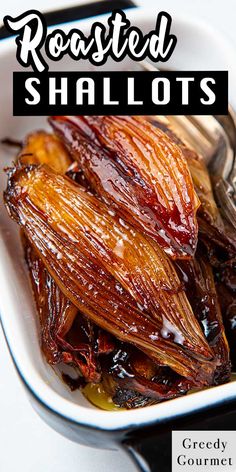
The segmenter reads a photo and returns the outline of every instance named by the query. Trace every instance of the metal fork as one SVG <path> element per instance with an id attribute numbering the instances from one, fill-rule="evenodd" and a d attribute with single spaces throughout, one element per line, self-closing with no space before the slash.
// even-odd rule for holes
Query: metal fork
<path id="1" fill-rule="evenodd" d="M 232 225 L 236 228 L 236 114 L 229 105 L 229 111 L 227 116 L 214 115 L 206 116 L 187 115 L 185 116 L 168 116 L 166 117 L 174 131 L 191 147 L 203 157 L 208 167 L 213 182 L 215 197 L 222 212 Z M 156 72 L 158 69 L 146 61 L 138 63 L 143 70 Z"/>

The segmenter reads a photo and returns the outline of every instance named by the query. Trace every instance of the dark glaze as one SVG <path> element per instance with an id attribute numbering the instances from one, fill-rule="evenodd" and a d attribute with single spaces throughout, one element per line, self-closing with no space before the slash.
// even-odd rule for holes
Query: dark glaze
<path id="1" fill-rule="evenodd" d="M 227 263 L 227 262 L 236 258 L 236 236 L 224 221 L 223 229 L 210 224 L 205 220 L 201 218 L 198 218 L 199 224 L 199 239 L 210 262 L 213 267 L 218 268 Z"/>
<path id="2" fill-rule="evenodd" d="M 96 354 L 95 347 L 96 343 L 100 342 L 104 353 L 110 352 L 115 345 L 109 347 L 108 335 L 100 330 L 96 337 L 94 334 L 95 329 L 90 321 L 85 318 L 63 293 L 47 270 L 45 266 L 26 236 L 22 232 L 22 242 L 29 271 L 41 327 L 41 337 L 42 349 L 48 363 L 53 364 L 64 363 L 72 365 L 79 369 L 80 375 L 78 382 L 81 383 L 82 374 L 84 381 L 97 382 L 101 380 L 100 366 Z M 41 164 L 46 163 L 57 172 L 65 173 L 68 169 L 71 160 L 66 150 L 56 137 L 43 131 L 40 131 L 29 134 L 26 138 L 22 149 L 20 153 L 17 157 L 17 162 L 28 164 Z M 75 384 L 75 380 L 71 379 L 71 384 Z M 64 375 L 65 379 L 69 376 Z"/>
<path id="3" fill-rule="evenodd" d="M 102 368 L 105 374 L 104 379 L 103 386 L 112 397 L 114 403 L 130 408 L 129 404 L 132 403 L 132 407 L 139 407 L 142 400 L 147 403 L 158 402 L 170 399 L 185 394 L 192 386 L 193 384 L 166 367 L 159 366 L 151 361 L 149 357 L 130 345 L 121 343 L 117 349 L 111 355 L 106 357 L 102 364 Z"/>
<path id="4" fill-rule="evenodd" d="M 83 171 L 96 193 L 109 203 L 122 218 L 127 219 L 134 226 L 144 231 L 162 246 L 170 256 L 184 258 L 193 255 L 196 245 L 197 231 L 196 212 L 198 205 L 190 174 L 180 148 L 174 143 L 161 131 L 152 126 L 148 121 L 140 117 L 78 117 L 51 117 L 50 121 L 54 130 L 64 143 Z"/>
<path id="5" fill-rule="evenodd" d="M 215 269 L 215 275 L 217 291 L 222 311 L 223 317 L 226 333 L 230 348 L 230 355 L 234 370 L 235 370 L 236 366 L 236 303 L 236 260 L 234 259 L 228 261 Z"/>
<path id="6" fill-rule="evenodd" d="M 97 328 L 90 320 L 80 313 L 78 313 L 71 328 L 65 336 L 57 339 L 61 347 L 70 352 L 72 356 L 71 364 L 79 368 L 81 374 L 86 382 L 90 382 L 97 383 L 101 381 L 101 369 L 99 356 L 109 354 L 114 350 L 115 346 L 111 336 L 102 330 Z"/>
<path id="7" fill-rule="evenodd" d="M 187 146 L 175 133 L 169 124 L 164 123 L 159 120 L 152 117 L 147 118 L 151 121 L 153 125 L 162 130 L 180 147 L 187 162 L 192 177 L 195 190 L 200 200 L 201 204 L 198 210 L 198 216 L 210 225 L 215 227 L 219 230 L 223 230 L 224 226 L 220 212 L 216 204 L 213 193 L 213 188 L 207 168 L 203 159 L 192 149 Z"/>
<path id="8" fill-rule="evenodd" d="M 229 350 L 224 328 L 222 316 L 221 312 L 212 269 L 206 258 L 198 250 L 196 257 L 193 261 L 180 261 L 176 262 L 181 278 L 184 284 L 189 301 L 207 339 L 214 352 L 218 362 L 214 380 L 215 384 L 222 383 L 229 380 L 230 376 L 230 371 Z"/>
<path id="9" fill-rule="evenodd" d="M 83 316 L 78 310 L 63 293 L 48 272 L 32 246 L 23 235 L 22 238 L 25 251 L 25 255 L 28 266 L 41 327 L 41 337 L 42 349 L 48 363 L 53 364 L 66 363 L 78 368 L 81 374 L 86 382 L 100 382 L 101 378 L 101 370 L 99 360 L 100 355 L 108 354 L 114 350 L 115 346 L 114 342 L 109 334 L 93 325 L 90 320 Z"/>
<path id="10" fill-rule="evenodd" d="M 62 275 L 58 273 L 54 279 L 44 265 L 40 248 L 45 252 L 45 247 L 36 245 L 38 252 L 33 248 L 32 243 L 24 238 L 24 245 L 41 325 L 42 348 L 49 364 L 68 363 L 80 373 L 75 379 L 63 373 L 63 379 L 72 390 L 85 387 L 87 398 L 96 397 L 95 386 L 99 396 L 102 391 L 102 400 L 94 403 L 106 409 L 115 409 L 115 404 L 119 407 L 132 408 L 148 405 L 185 394 L 188 390 L 209 383 L 219 384 L 228 380 L 230 371 L 227 342 L 225 337 L 217 295 L 219 298 L 225 322 L 227 336 L 231 347 L 231 359 L 236 364 L 235 350 L 236 336 L 236 313 L 235 290 L 236 286 L 235 255 L 236 242 L 231 231 L 225 225 L 215 204 L 212 192 L 209 188 L 208 175 L 197 155 L 189 149 L 167 128 L 155 123 L 158 128 L 162 128 L 181 149 L 188 162 L 196 190 L 202 203 L 199 213 L 200 231 L 200 242 L 195 261 L 184 261 L 177 263 L 181 284 L 173 290 L 168 284 L 162 288 L 170 294 L 182 292 L 184 286 L 196 317 L 215 355 L 216 365 L 213 381 L 209 379 L 209 373 L 199 375 L 197 358 L 195 361 L 195 379 L 191 374 L 188 379 L 178 374 L 168 367 L 158 365 L 157 360 L 151 351 L 142 352 L 135 347 L 136 341 L 125 342 L 98 327 L 91 319 L 80 312 L 70 300 L 69 293 L 61 291 L 56 281 L 57 277 Z M 71 160 L 61 143 L 53 136 L 43 132 L 39 132 L 29 135 L 20 156 L 21 163 L 37 163 L 46 162 L 57 171 L 67 173 L 68 177 L 92 192 L 97 188 L 97 182 L 92 182 L 96 172 L 91 173 L 88 180 L 76 162 L 67 167 Z M 97 158 L 96 145 L 102 155 L 111 163 L 115 162 L 115 173 L 109 174 L 105 164 L 105 173 L 102 177 L 103 181 L 117 178 L 117 182 L 113 181 L 113 198 L 119 202 L 121 176 L 125 174 L 124 187 L 134 180 L 133 203 L 139 188 L 148 195 L 148 204 L 139 196 L 144 212 L 142 216 L 147 225 L 156 217 L 150 207 L 156 204 L 146 180 L 135 166 L 129 166 L 125 160 L 119 158 L 119 153 L 101 145 L 91 125 L 81 120 L 81 133 L 93 143 L 92 148 L 86 149 Z M 18 218 L 17 204 L 27 197 L 25 187 L 21 191 L 9 182 L 8 193 L 15 197 L 15 205 L 8 197 L 8 207 L 14 217 Z M 127 301 L 133 311 L 140 311 L 118 281 L 116 287 L 123 300 L 123 308 L 125 312 Z M 168 346 L 169 354 L 175 357 L 175 333 L 167 332 L 165 350 Z M 216 294 L 212 270 L 208 262 L 200 252 L 207 249 L 207 255 L 214 268 L 217 290 Z M 104 281 L 104 271 L 94 263 L 91 267 L 100 277 Z M 67 244 L 64 237 L 58 236 L 50 241 L 57 245 Z M 122 215 L 126 219 L 128 214 L 116 205 L 116 221 Z M 36 206 L 32 209 L 45 223 L 45 214 Z M 183 350 L 181 354 L 190 368 L 188 355 Z M 144 310 L 142 314 L 150 323 L 150 314 Z M 95 284 L 93 297 L 98 304 Z M 158 212 L 163 216 L 163 208 L 159 205 Z M 47 262 L 54 255 L 49 252 Z M 115 293 L 110 292 L 110 296 L 114 299 Z M 105 308 L 102 304 L 101 317 Z M 71 248 L 71 253 L 77 253 Z"/>
<path id="11" fill-rule="evenodd" d="M 78 311 L 59 289 L 50 275 L 47 271 L 43 263 L 32 246 L 28 242 L 22 231 L 22 239 L 26 261 L 28 265 L 30 276 L 41 327 L 41 337 L 42 349 L 47 360 L 51 364 L 55 364 L 66 360 L 67 356 L 66 352 L 63 353 L 58 342 L 58 337 L 65 335 L 70 328 Z"/>
<path id="12" fill-rule="evenodd" d="M 209 383 L 215 366 L 210 349 L 191 311 L 184 293 L 180 291 L 178 278 L 172 268 L 163 255 L 158 259 L 158 253 L 153 251 L 146 241 L 137 233 L 132 239 L 128 229 L 114 221 L 103 204 L 94 197 L 87 194 L 82 188 L 71 183 L 67 179 L 56 174 L 42 166 L 38 168 L 17 168 L 11 172 L 8 188 L 5 194 L 5 201 L 11 216 L 23 226 L 31 242 L 35 247 L 51 275 L 64 293 L 78 309 L 87 316 L 96 324 L 115 335 L 119 339 L 133 343 L 158 362 L 168 365 L 181 374 L 198 384 Z M 163 321 L 163 317 L 158 314 L 147 313 L 138 308 L 134 300 L 110 272 L 120 278 L 124 269 L 124 262 L 127 276 L 134 277 L 136 272 L 139 276 L 132 287 L 142 288 L 138 293 L 144 293 L 144 287 L 146 287 L 146 299 L 151 307 L 155 301 L 164 311 L 168 305 L 166 316 L 174 315 L 170 330 Z M 125 246 L 128 235 L 129 246 L 128 259 L 122 259 L 116 270 L 115 258 L 109 263 L 110 252 L 104 249 L 111 246 L 112 238 L 116 241 L 122 234 Z M 172 284 L 177 282 L 178 290 L 176 294 L 165 290 L 165 280 Z M 96 224 L 98 234 L 88 231 L 84 232 L 84 217 L 87 226 Z M 151 253 L 146 267 L 144 247 Z M 174 341 L 168 339 L 168 332 L 172 332 L 176 332 Z M 95 245 L 91 246 L 87 243 L 92 240 L 86 238 L 90 233 Z M 109 240 L 97 236 L 109 232 Z M 157 284 L 154 293 L 150 291 L 153 283 Z M 76 219 L 70 219 L 76 209 Z M 183 336 L 185 329 L 189 331 L 187 337 Z M 139 256 L 133 252 L 136 246 Z M 78 212 L 80 205 L 84 213 Z M 118 234 L 113 230 L 118 227 Z M 181 334 L 180 342 L 177 333 Z M 88 210 L 89 219 L 85 215 Z M 149 271 L 151 275 L 150 281 L 148 277 Z"/>
<path id="13" fill-rule="evenodd" d="M 88 191 L 92 191 L 89 181 L 85 178 L 85 176 L 83 172 L 79 166 L 77 162 L 74 161 L 68 168 L 65 175 L 78 184 L 82 186 Z"/>

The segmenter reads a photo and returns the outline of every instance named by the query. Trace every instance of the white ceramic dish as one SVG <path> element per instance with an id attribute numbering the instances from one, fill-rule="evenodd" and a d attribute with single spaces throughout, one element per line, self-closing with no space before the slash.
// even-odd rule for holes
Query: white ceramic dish
<path id="1" fill-rule="evenodd" d="M 1 289 L 0 308 L 3 328 L 13 359 L 22 379 L 34 398 L 37 399 L 36 407 L 39 411 L 39 405 L 43 406 L 42 416 L 56 428 L 73 439 L 91 444 L 98 443 L 97 436 L 84 439 L 76 429 L 77 425 L 82 430 L 88 428 L 95 430 L 116 432 L 160 424 L 176 417 L 189 414 L 236 399 L 236 382 L 208 389 L 189 396 L 169 401 L 158 405 L 132 411 L 108 412 L 96 409 L 78 392 L 72 394 L 45 362 L 41 354 L 34 303 L 20 245 L 17 226 L 10 220 L 5 210 L 1 204 L 0 229 L 0 285 Z M 185 18 L 179 17 L 173 19 L 173 31 L 178 39 L 177 48 L 166 66 L 181 70 L 207 70 L 228 69 L 230 78 L 230 101 L 236 107 L 236 91 L 232 86 L 236 81 L 236 72 L 234 57 L 234 51 L 225 39 L 207 25 Z M 10 136 L 15 139 L 24 137 L 30 130 L 47 127 L 46 117 L 12 117 L 12 72 L 21 69 L 15 58 L 15 45 L 13 37 L 0 42 L 1 74 L 0 100 L 1 104 L 0 137 Z M 153 29 L 156 12 L 133 8 L 127 14 L 131 21 L 145 31 Z M 87 64 L 66 59 L 58 63 L 50 63 L 50 70 L 79 70 L 88 68 Z M 2 191 L 7 181 L 2 168 L 11 164 L 11 153 L 1 146 L 1 192 L 0 196 L 2 204 Z M 60 26 L 65 30 L 78 26 L 85 34 L 89 32 L 93 18 Z M 65 420 L 63 427 L 48 419 L 51 413 Z M 103 67 L 108 70 L 120 68 L 121 65 L 111 61 Z M 125 61 L 122 67 L 127 67 L 129 61 Z M 105 21 L 106 14 L 99 18 Z"/>

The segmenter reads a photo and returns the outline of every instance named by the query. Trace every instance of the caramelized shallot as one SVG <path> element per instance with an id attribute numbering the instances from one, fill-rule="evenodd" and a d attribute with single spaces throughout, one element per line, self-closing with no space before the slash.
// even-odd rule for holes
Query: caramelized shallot
<path id="1" fill-rule="evenodd" d="M 115 335 L 119 339 L 134 344 L 159 363 L 170 367 L 196 384 L 201 385 L 210 383 L 215 369 L 213 354 L 192 311 L 172 263 L 160 248 L 155 247 L 139 232 L 134 230 L 125 223 L 114 218 L 106 206 L 80 186 L 70 182 L 68 178 L 56 174 L 45 166 L 35 167 L 15 167 L 9 173 L 8 187 L 5 193 L 5 203 L 10 214 L 22 227 L 52 276 L 63 292 L 77 308 L 99 326 Z"/>
<path id="2" fill-rule="evenodd" d="M 56 134 L 60 137 L 75 160 L 77 160 L 86 177 L 97 194 L 102 197 L 105 202 L 109 203 L 119 216 L 126 220 L 139 230 L 143 231 L 157 242 L 172 258 L 188 258 L 194 255 L 197 242 L 197 224 L 196 213 L 199 203 L 182 149 L 162 131 L 154 126 L 146 119 L 142 117 L 102 116 L 72 116 L 56 116 L 49 119 Z"/>
<path id="3" fill-rule="evenodd" d="M 13 169 L 8 169 L 8 185 L 4 194 L 5 204 L 9 214 L 20 226 L 23 245 L 40 322 L 42 350 L 49 364 L 70 364 L 78 378 L 63 373 L 63 379 L 71 389 L 82 388 L 85 395 L 94 404 L 104 409 L 137 408 L 184 395 L 190 390 L 229 381 L 231 368 L 227 338 L 230 344 L 230 357 L 235 366 L 236 312 L 236 237 L 230 226 L 221 215 L 214 198 L 212 183 L 203 159 L 175 134 L 171 119 L 165 117 L 85 116 L 54 116 L 49 119 L 56 135 L 39 130 L 26 137 Z"/>

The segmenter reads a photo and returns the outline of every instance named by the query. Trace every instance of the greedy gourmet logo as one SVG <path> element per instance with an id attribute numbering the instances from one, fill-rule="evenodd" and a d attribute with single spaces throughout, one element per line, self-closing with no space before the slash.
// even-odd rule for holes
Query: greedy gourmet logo
<path id="1" fill-rule="evenodd" d="M 125 115 L 188 114 L 228 114 L 228 76 L 226 71 L 205 71 L 178 72 L 170 71 L 160 72 L 140 71 L 132 72 L 132 61 L 130 71 L 117 71 L 105 72 L 101 66 L 110 58 L 119 63 L 127 56 L 133 61 L 151 60 L 156 63 L 162 63 L 168 61 L 176 48 L 178 38 L 171 32 L 172 18 L 167 12 L 158 13 L 154 22 L 155 28 L 145 34 L 136 25 L 132 25 L 122 10 L 114 10 L 104 24 L 98 21 L 92 23 L 90 31 L 86 36 L 79 28 L 54 29 L 49 33 L 43 14 L 35 10 L 30 10 L 15 18 L 8 16 L 4 18 L 5 26 L 16 35 L 16 57 L 23 68 L 31 67 L 34 72 L 13 72 L 13 115 L 28 115 L 121 114 Z M 66 55 L 78 63 L 78 72 L 63 71 L 58 73 L 49 71 L 48 59 L 61 62 Z M 96 71 L 80 71 L 79 62 L 81 58 L 98 67 Z"/>

